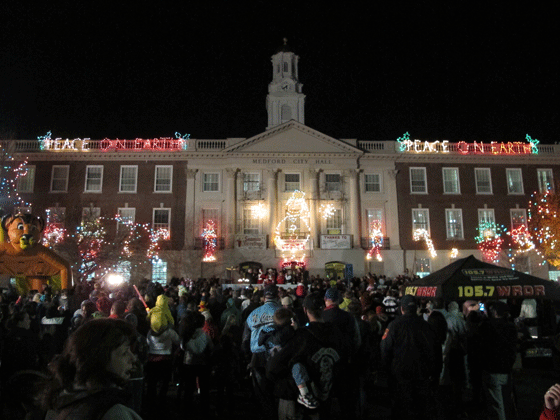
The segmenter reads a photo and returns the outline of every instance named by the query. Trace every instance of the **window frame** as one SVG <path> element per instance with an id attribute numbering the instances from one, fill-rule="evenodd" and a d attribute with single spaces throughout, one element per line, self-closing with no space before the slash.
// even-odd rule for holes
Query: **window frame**
<path id="1" fill-rule="evenodd" d="M 381 193 L 382 191 L 382 175 L 381 173 L 377 173 L 371 172 L 373 173 L 365 173 L 364 176 L 364 192 L 367 193 Z M 376 184 L 375 182 L 368 182 L 368 177 L 374 177 L 377 176 L 377 184 L 378 189 L 377 190 L 368 188 L 368 186 L 375 186 Z"/>
<path id="2" fill-rule="evenodd" d="M 554 193 L 554 181 L 553 172 L 552 168 L 537 168 L 537 179 L 539 192 L 542 194 L 546 193 L 547 189 Z M 548 188 L 545 189 L 543 184 L 544 180 L 541 174 L 546 174 Z M 548 182 L 548 179 L 550 179 L 550 182 Z"/>
<path id="3" fill-rule="evenodd" d="M 23 169 L 25 171 L 25 175 L 19 175 L 16 190 L 19 193 L 34 193 L 34 186 L 36 171 L 36 165 L 25 165 Z M 22 185 L 29 184 L 28 189 L 22 189 L 21 187 Z M 27 177 L 31 174 L 31 179 L 27 181 Z M 23 182 L 25 179 L 25 183 Z"/>
<path id="4" fill-rule="evenodd" d="M 443 192 L 444 194 L 453 195 L 461 195 L 459 167 L 444 167 L 443 166 L 442 171 Z M 456 175 L 456 185 L 454 186 L 457 188 L 453 191 L 447 191 L 446 188 L 447 183 L 446 180 L 446 176 L 445 178 L 446 171 L 450 171 L 450 170 L 454 171 Z"/>
<path id="5" fill-rule="evenodd" d="M 87 165 L 86 167 L 85 176 L 84 193 L 102 193 L 103 185 L 104 165 Z M 92 169 L 99 169 L 100 167 L 101 171 L 99 179 L 99 189 L 97 190 L 88 189 L 88 180 L 92 180 L 91 179 L 88 175 L 89 175 L 89 170 Z"/>
<path id="6" fill-rule="evenodd" d="M 527 212 L 525 208 L 511 208 L 510 211 L 510 223 L 511 229 L 512 231 L 516 229 L 518 228 L 514 226 L 514 212 L 522 212 L 525 227 L 528 228 Z M 519 226 L 522 224 L 518 224 Z"/>
<path id="7" fill-rule="evenodd" d="M 492 180 L 491 172 L 491 168 L 485 167 L 475 167 L 474 170 L 475 182 L 476 194 L 485 195 L 492 195 L 493 193 Z M 483 171 L 487 172 L 488 175 L 489 191 L 480 191 L 479 185 L 478 172 L 479 171 Z"/>
<path id="8" fill-rule="evenodd" d="M 417 229 L 421 229 L 424 227 L 415 227 L 416 225 L 415 220 L 414 222 L 415 216 L 414 218 L 415 214 L 416 211 L 424 213 L 425 211 L 426 215 L 426 223 L 427 227 L 426 229 L 429 235 L 431 235 L 430 225 L 429 210 L 428 208 L 413 208 L 412 211 L 412 235 L 414 235 L 414 231 Z"/>
<path id="9" fill-rule="evenodd" d="M 161 228 L 168 229 L 166 230 L 170 233 L 168 234 L 171 235 L 171 208 L 160 207 L 154 208 L 153 207 L 152 218 L 152 229 L 154 232 Z M 166 211 L 168 220 L 167 223 L 167 227 L 160 226 L 156 227 L 155 216 L 156 218 L 156 212 L 158 212 L 159 211 Z M 162 223 L 158 223 L 158 225 L 163 225 Z"/>
<path id="10" fill-rule="evenodd" d="M 220 173 L 218 172 L 204 172 L 202 178 L 202 192 L 212 192 L 210 193 L 220 192 L 220 180 L 221 182 Z M 211 177 L 209 176 L 216 176 L 216 180 L 215 182 L 207 179 L 207 177 Z M 216 185 L 216 189 L 210 189 L 209 187 L 215 184 Z"/>
<path id="11" fill-rule="evenodd" d="M 458 208 L 445 208 L 446 234 L 446 240 L 464 240 L 464 230 L 462 213 L 462 209 Z M 459 226 L 460 231 L 460 235 L 456 236 L 450 236 L 451 227 L 450 223 L 449 214 L 452 212 L 457 212 L 458 217 L 455 217 L 459 220 L 454 224 Z"/>
<path id="12" fill-rule="evenodd" d="M 154 171 L 154 193 L 172 193 L 173 189 L 173 165 L 156 165 Z M 168 180 L 169 181 L 168 185 L 168 189 L 164 190 L 158 189 L 158 180 Z M 169 178 L 164 178 L 158 177 L 158 169 L 169 169 Z"/>
<path id="13" fill-rule="evenodd" d="M 506 180 L 508 195 L 524 195 L 524 187 L 523 182 L 522 169 L 520 168 L 506 168 Z M 519 182 L 520 190 L 522 191 L 513 191 L 510 187 L 510 174 L 518 174 L 519 176 Z"/>
<path id="14" fill-rule="evenodd" d="M 251 206 L 244 206 L 242 212 L 243 210 L 242 229 L 242 233 L 245 235 L 260 235 L 262 231 L 261 220 L 257 217 L 253 217 L 255 216 L 255 212 Z"/>
<path id="15" fill-rule="evenodd" d="M 327 235 L 339 235 L 343 234 L 343 213 L 341 208 L 334 209 L 334 214 L 325 219 L 325 231 Z"/>
<path id="16" fill-rule="evenodd" d="M 51 175 L 50 192 L 53 193 L 66 193 L 68 192 L 69 170 L 70 165 L 53 165 L 51 171 Z M 65 186 L 64 189 L 59 189 L 55 190 L 54 188 L 55 180 L 55 170 L 58 169 L 64 169 L 66 170 L 64 182 Z M 56 177 L 56 181 L 61 181 L 64 179 L 61 177 L 57 178 Z"/>
<path id="17" fill-rule="evenodd" d="M 329 172 L 324 174 L 325 186 L 325 191 L 328 192 L 341 192 L 342 190 L 342 175 L 339 173 L 333 172 Z M 328 181 L 327 178 L 331 176 L 338 177 L 338 181 Z"/>
<path id="18" fill-rule="evenodd" d="M 118 214 L 124 219 L 130 219 L 130 218 L 126 216 L 124 218 L 122 214 L 124 209 L 125 212 L 131 211 L 132 213 L 131 221 L 133 225 L 135 223 L 136 209 L 135 207 L 119 207 L 117 210 L 117 214 Z M 117 233 L 119 233 L 119 226 L 124 225 L 126 224 L 122 222 L 117 222 Z"/>
<path id="19" fill-rule="evenodd" d="M 427 175 L 426 167 L 409 167 L 410 192 L 412 194 L 428 194 Z M 417 181 L 413 181 L 413 171 L 417 171 L 417 170 L 423 173 L 423 191 L 414 191 L 414 188 L 419 188 L 413 186 L 413 182 L 419 182 Z"/>
<path id="20" fill-rule="evenodd" d="M 133 194 L 137 193 L 138 181 L 138 165 L 122 165 L 120 166 L 119 177 L 119 193 L 132 194 Z M 135 170 L 134 183 L 134 187 L 133 191 L 125 190 L 123 190 L 123 170 L 128 169 L 130 168 L 134 168 Z"/>
<path id="21" fill-rule="evenodd" d="M 258 172 L 244 172 L 243 175 L 243 191 L 247 193 L 256 192 L 262 191 L 261 190 L 261 174 Z M 251 176 L 256 176 L 257 180 L 251 180 L 247 178 Z M 256 189 L 255 187 L 256 184 Z"/>
<path id="22" fill-rule="evenodd" d="M 284 175 L 284 192 L 291 193 L 295 192 L 296 191 L 301 191 L 301 186 L 302 180 L 301 173 L 297 172 L 285 172 Z M 286 177 L 291 175 L 296 175 L 298 178 L 297 184 L 298 184 L 297 188 L 293 189 L 288 189 L 287 186 L 289 184 L 295 183 L 295 181 L 291 181 L 287 182 Z"/>

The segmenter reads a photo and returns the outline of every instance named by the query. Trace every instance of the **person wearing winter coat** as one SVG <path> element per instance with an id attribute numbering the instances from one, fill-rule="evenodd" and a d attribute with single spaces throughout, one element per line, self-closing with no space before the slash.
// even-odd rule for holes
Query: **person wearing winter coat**
<path id="1" fill-rule="evenodd" d="M 169 302 L 168 297 L 161 293 L 156 299 L 156 303 L 154 307 L 149 310 L 147 317 L 150 322 L 152 329 L 156 332 L 166 329 L 168 325 L 173 326 L 174 324 L 174 320 L 169 307 Z"/>

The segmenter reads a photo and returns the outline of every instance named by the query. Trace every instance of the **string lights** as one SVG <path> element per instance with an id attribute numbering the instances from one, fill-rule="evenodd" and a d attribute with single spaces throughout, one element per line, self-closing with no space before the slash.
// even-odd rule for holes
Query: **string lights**
<path id="1" fill-rule="evenodd" d="M 381 220 L 373 220 L 370 225 L 370 229 L 371 247 L 368 253 L 366 259 L 371 260 L 375 254 L 375 256 L 378 261 L 382 262 L 382 257 L 380 253 L 380 249 L 383 244 L 383 234 L 381 228 Z"/>
<path id="2" fill-rule="evenodd" d="M 310 237 L 309 216 L 310 212 L 305 197 L 305 193 L 297 190 L 296 189 L 286 203 L 286 216 L 277 224 L 275 234 L 275 243 L 277 248 L 281 251 L 284 262 L 295 260 L 304 260 L 306 247 Z M 282 225 L 285 229 L 284 238 L 282 234 Z M 305 227 L 305 231 L 301 227 L 302 223 Z"/>
<path id="3" fill-rule="evenodd" d="M 203 239 L 204 245 L 204 254 L 202 262 L 209 262 L 216 261 L 216 257 L 215 254 L 217 245 L 216 222 L 211 219 L 206 222 L 206 225 L 201 235 Z"/>
<path id="4" fill-rule="evenodd" d="M 423 239 L 425 242 L 432 258 L 436 258 L 437 254 L 435 250 L 433 242 L 430 237 L 428 232 L 426 229 L 418 228 L 420 229 L 416 229 L 413 233 L 413 237 L 414 241 L 419 241 Z"/>
<path id="5" fill-rule="evenodd" d="M 478 234 L 475 238 L 479 249 L 483 255 L 483 258 L 488 262 L 498 263 L 502 248 L 503 240 L 501 234 L 507 231 L 503 226 L 499 226 L 495 223 L 485 221 L 480 223 L 477 228 Z"/>

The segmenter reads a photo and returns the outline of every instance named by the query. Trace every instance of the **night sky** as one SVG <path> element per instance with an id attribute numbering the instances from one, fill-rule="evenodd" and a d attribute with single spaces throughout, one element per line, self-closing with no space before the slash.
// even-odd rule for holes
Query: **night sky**
<path id="1" fill-rule="evenodd" d="M 300 57 L 299 72 L 306 100 L 306 125 L 335 138 L 394 140 L 408 130 L 412 138 L 425 140 L 474 141 L 524 141 L 526 133 L 546 144 L 557 142 L 559 90 L 558 86 L 559 42 L 556 14 L 542 6 L 510 2 L 349 2 L 327 7 L 325 1 L 183 1 L 179 2 L 75 1 L 30 2 L 13 0 L 0 3 L 0 139 L 33 139 L 51 130 L 54 138 L 145 138 L 173 136 L 176 131 L 200 139 L 250 137 L 265 130 L 267 123 L 265 102 L 273 72 L 270 59 L 287 37 L 290 48 Z"/>

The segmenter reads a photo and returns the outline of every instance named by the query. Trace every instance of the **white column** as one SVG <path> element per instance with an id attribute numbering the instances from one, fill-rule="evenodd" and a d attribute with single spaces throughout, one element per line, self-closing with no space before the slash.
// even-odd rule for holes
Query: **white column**
<path id="1" fill-rule="evenodd" d="M 358 183 L 358 171 L 354 170 L 350 170 L 348 173 L 349 187 L 348 216 L 345 220 L 349 220 L 349 224 L 350 232 L 353 236 L 353 248 L 359 248 L 360 246 L 361 237 L 360 222 L 361 220 L 359 208 Z"/>
<path id="2" fill-rule="evenodd" d="M 233 248 L 235 234 L 236 232 L 236 178 L 238 170 L 229 168 L 225 170 L 226 176 L 226 214 L 225 227 L 222 231 L 225 237 L 225 248 L 229 249 Z"/>
<path id="3" fill-rule="evenodd" d="M 185 215 L 185 228 L 184 249 L 194 249 L 194 239 L 195 235 L 194 231 L 194 227 L 196 204 L 196 175 L 199 170 L 185 168 L 186 184 L 186 192 Z"/>
<path id="4" fill-rule="evenodd" d="M 277 181 L 278 177 L 278 171 L 274 170 L 266 170 L 267 178 L 267 202 L 269 207 L 268 224 L 269 245 L 270 249 L 274 247 L 274 238 L 276 229 L 277 219 L 278 221 L 277 214 L 277 203 L 278 185 Z"/>
<path id="5" fill-rule="evenodd" d="M 310 234 L 313 241 L 313 247 L 317 248 L 319 244 L 320 226 L 317 222 L 318 204 L 318 174 L 317 170 L 313 169 L 309 169 L 308 172 L 308 189 L 307 189 L 310 193 L 309 197 L 310 225 Z"/>

